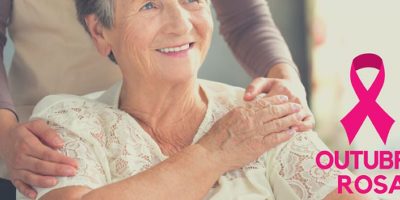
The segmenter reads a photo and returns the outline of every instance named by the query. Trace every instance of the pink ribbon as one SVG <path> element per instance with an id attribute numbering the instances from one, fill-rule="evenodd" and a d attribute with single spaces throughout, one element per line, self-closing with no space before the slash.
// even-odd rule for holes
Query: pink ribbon
<path id="1" fill-rule="evenodd" d="M 389 132 L 394 122 L 394 121 L 380 106 L 376 101 L 377 98 L 383 86 L 385 77 L 385 72 L 382 59 L 377 55 L 369 53 L 360 55 L 353 59 L 350 74 L 351 82 L 355 92 L 358 97 L 359 101 L 355 107 L 341 120 L 341 122 L 347 133 L 349 144 L 351 144 L 367 116 L 369 117 L 384 144 L 386 144 Z M 365 68 L 377 68 L 379 71 L 374 81 L 368 90 L 364 86 L 356 72 L 358 70 Z"/>

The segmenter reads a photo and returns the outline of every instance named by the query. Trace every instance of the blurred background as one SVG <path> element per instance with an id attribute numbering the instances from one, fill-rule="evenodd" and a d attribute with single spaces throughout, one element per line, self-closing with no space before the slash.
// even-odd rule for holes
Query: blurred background
<path id="1" fill-rule="evenodd" d="M 399 149 L 400 139 L 400 126 L 396 121 L 392 128 L 386 146 L 380 139 L 368 117 L 351 146 L 348 143 L 344 130 L 339 121 L 359 102 L 350 83 L 349 74 L 352 59 L 362 53 L 372 52 L 381 56 L 384 61 L 386 73 L 385 83 L 377 101 L 386 112 L 396 120 L 400 120 L 400 90 L 396 87 L 400 85 L 399 77 L 400 71 L 400 11 L 400 1 L 396 0 L 291 0 L 268 0 L 274 20 L 282 33 L 288 44 L 295 62 L 299 67 L 302 80 L 308 92 L 309 103 L 316 117 L 316 131 L 332 150 L 346 150 L 350 149 L 365 150 L 394 150 Z M 206 61 L 200 72 L 200 77 L 207 79 L 223 82 L 237 86 L 244 87 L 252 80 L 238 64 L 218 31 L 218 21 L 214 21 L 216 26 L 212 45 Z M 357 71 L 366 88 L 372 83 L 377 73 L 376 69 L 365 69 Z M 6 68 L 10 65 L 13 49 L 12 43 L 8 40 L 5 54 Z M 394 176 L 394 171 L 374 172 L 363 170 L 359 170 L 354 173 L 364 174 L 383 173 Z M 392 195 L 382 196 L 386 198 L 399 197 L 400 192 Z"/>

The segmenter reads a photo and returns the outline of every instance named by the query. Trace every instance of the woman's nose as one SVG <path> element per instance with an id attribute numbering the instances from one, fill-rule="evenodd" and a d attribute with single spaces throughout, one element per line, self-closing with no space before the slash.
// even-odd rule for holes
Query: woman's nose
<path id="1" fill-rule="evenodd" d="M 182 35 L 187 33 L 191 31 L 193 28 L 193 24 L 192 24 L 190 12 L 185 9 L 181 7 L 171 7 L 165 10 L 166 17 L 165 15 L 165 18 L 166 22 L 164 28 L 164 32 L 170 34 Z"/>

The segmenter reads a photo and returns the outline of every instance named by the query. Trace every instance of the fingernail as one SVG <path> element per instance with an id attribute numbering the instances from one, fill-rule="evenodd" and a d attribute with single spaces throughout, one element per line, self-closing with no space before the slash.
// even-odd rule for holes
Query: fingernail
<path id="1" fill-rule="evenodd" d="M 36 195 L 34 192 L 29 192 L 28 195 L 29 198 L 34 199 L 35 199 Z"/>
<path id="2" fill-rule="evenodd" d="M 76 171 L 79 167 L 79 164 L 76 160 L 74 164 L 75 169 Z"/>
<path id="3" fill-rule="evenodd" d="M 58 182 L 54 179 L 46 179 L 45 183 L 47 184 L 45 185 L 53 186 Z"/>
<path id="4" fill-rule="evenodd" d="M 302 120 L 303 118 L 302 114 L 300 113 L 296 113 L 296 117 L 298 120 Z"/>
<path id="5" fill-rule="evenodd" d="M 293 136 L 296 132 L 296 130 L 295 130 L 292 128 L 288 130 L 288 135 Z"/>
<path id="6" fill-rule="evenodd" d="M 55 145 L 62 146 L 60 145 L 64 145 L 64 141 L 61 139 L 57 137 L 53 140 L 53 141 Z"/>
<path id="7" fill-rule="evenodd" d="M 254 92 L 254 88 L 253 87 L 249 87 L 246 92 L 246 95 L 250 95 Z"/>
<path id="8" fill-rule="evenodd" d="M 74 176 L 76 174 L 76 170 L 71 168 L 66 168 L 64 171 L 64 173 L 68 176 Z"/>
<path id="9" fill-rule="evenodd" d="M 280 141 L 285 138 L 285 139 L 289 136 L 290 137 L 294 134 L 290 134 L 290 132 L 288 131 L 285 133 L 278 133 L 278 135 L 277 136 L 279 141 Z"/>
<path id="10" fill-rule="evenodd" d="M 301 108 L 302 107 L 298 104 L 292 104 L 291 106 L 293 111 L 299 111 Z"/>
<path id="11" fill-rule="evenodd" d="M 288 101 L 288 97 L 284 95 L 280 95 L 279 98 L 280 100 L 284 101 Z"/>

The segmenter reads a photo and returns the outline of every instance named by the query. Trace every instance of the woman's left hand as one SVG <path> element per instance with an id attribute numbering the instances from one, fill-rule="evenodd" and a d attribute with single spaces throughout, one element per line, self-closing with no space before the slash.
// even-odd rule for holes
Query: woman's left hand
<path id="1" fill-rule="evenodd" d="M 244 96 L 244 100 L 249 101 L 253 100 L 256 96 L 260 94 L 265 93 L 269 96 L 278 95 L 285 95 L 289 97 L 289 101 L 292 102 L 301 104 L 303 107 L 302 113 L 303 111 L 305 113 L 305 117 L 303 118 L 302 123 L 297 127 L 299 132 L 306 131 L 314 128 L 315 120 L 313 115 L 307 103 L 306 94 L 305 89 L 300 80 L 269 78 L 260 77 L 255 79 L 251 82 L 247 88 Z"/>

